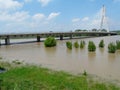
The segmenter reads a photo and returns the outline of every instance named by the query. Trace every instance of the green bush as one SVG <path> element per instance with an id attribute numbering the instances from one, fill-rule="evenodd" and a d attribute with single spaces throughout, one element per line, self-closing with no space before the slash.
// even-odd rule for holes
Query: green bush
<path id="1" fill-rule="evenodd" d="M 109 42 L 108 48 L 108 52 L 111 53 L 115 53 L 116 51 L 116 45 L 115 44 L 111 42 L 110 44 Z"/>
<path id="2" fill-rule="evenodd" d="M 47 47 L 51 47 L 56 46 L 56 41 L 54 37 L 49 37 L 44 41 L 44 45 Z"/>
<path id="3" fill-rule="evenodd" d="M 119 49 L 120 49 L 120 41 L 116 41 L 116 48 Z"/>
<path id="4" fill-rule="evenodd" d="M 102 48 L 103 48 L 105 44 L 104 45 L 104 40 L 101 40 L 99 44 L 99 47 Z"/>
<path id="5" fill-rule="evenodd" d="M 93 41 L 89 41 L 88 47 L 88 51 L 93 52 L 96 50 L 96 47 Z"/>
<path id="6" fill-rule="evenodd" d="M 5 70 L 5 68 L 1 66 L 0 65 L 0 70 Z"/>
<path id="7" fill-rule="evenodd" d="M 79 47 L 79 43 L 77 41 L 74 43 L 74 47 L 77 48 Z"/>
<path id="8" fill-rule="evenodd" d="M 84 69 L 83 75 L 86 76 L 87 76 L 87 73 Z"/>
<path id="9" fill-rule="evenodd" d="M 85 41 L 81 41 L 80 44 L 80 48 L 84 48 L 85 45 Z"/>
<path id="10" fill-rule="evenodd" d="M 72 49 L 72 43 L 69 41 L 67 41 L 66 44 L 67 48 Z"/>

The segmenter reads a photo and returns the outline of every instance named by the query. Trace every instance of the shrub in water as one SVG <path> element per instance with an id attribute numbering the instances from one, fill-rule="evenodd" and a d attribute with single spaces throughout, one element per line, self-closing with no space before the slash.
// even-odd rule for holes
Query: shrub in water
<path id="1" fill-rule="evenodd" d="M 113 43 L 109 43 L 108 48 L 108 52 L 111 53 L 115 53 L 116 51 L 116 45 Z"/>
<path id="2" fill-rule="evenodd" d="M 66 44 L 67 48 L 72 49 L 72 43 L 69 41 L 67 41 Z"/>
<path id="3" fill-rule="evenodd" d="M 116 48 L 119 49 L 120 49 L 120 41 L 116 41 Z"/>
<path id="4" fill-rule="evenodd" d="M 81 41 L 80 44 L 80 48 L 84 48 L 85 45 L 85 41 Z"/>
<path id="5" fill-rule="evenodd" d="M 83 75 L 86 76 L 87 76 L 87 73 L 84 69 Z"/>
<path id="6" fill-rule="evenodd" d="M 44 45 L 47 47 L 51 47 L 56 46 L 56 42 L 55 38 L 51 37 L 49 37 L 44 41 Z"/>
<path id="7" fill-rule="evenodd" d="M 0 65 L 0 70 L 5 70 L 5 68 L 1 66 Z"/>
<path id="8" fill-rule="evenodd" d="M 88 51 L 93 52 L 96 50 L 96 47 L 93 41 L 89 41 L 88 47 Z"/>
<path id="9" fill-rule="evenodd" d="M 104 40 L 101 40 L 99 44 L 99 47 L 102 48 L 104 47 Z"/>
<path id="10" fill-rule="evenodd" d="M 77 41 L 74 43 L 74 47 L 77 48 L 79 47 L 79 45 Z"/>

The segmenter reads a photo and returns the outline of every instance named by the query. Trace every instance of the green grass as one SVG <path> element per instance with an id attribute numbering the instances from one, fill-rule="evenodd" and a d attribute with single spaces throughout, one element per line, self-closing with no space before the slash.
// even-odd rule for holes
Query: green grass
<path id="1" fill-rule="evenodd" d="M 109 84 L 102 83 L 93 81 L 91 82 L 88 78 L 87 76 L 83 75 L 76 76 L 63 72 L 53 71 L 48 69 L 35 66 L 23 66 L 21 67 L 11 68 L 11 69 L 4 73 L 1 73 L 0 76 L 0 90 L 120 90 L 120 88 L 117 88 L 116 86 Z"/>

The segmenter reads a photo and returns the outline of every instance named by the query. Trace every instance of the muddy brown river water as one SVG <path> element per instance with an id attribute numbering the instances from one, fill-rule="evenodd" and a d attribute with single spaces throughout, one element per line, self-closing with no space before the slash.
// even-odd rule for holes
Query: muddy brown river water
<path id="1" fill-rule="evenodd" d="M 81 73 L 85 70 L 87 71 L 87 73 L 99 76 L 103 78 L 120 81 L 120 50 L 119 50 L 114 54 L 112 54 L 108 53 L 108 48 L 107 50 L 108 43 L 112 42 L 116 42 L 116 40 L 120 40 L 120 36 L 109 36 L 105 37 L 88 38 L 84 39 L 75 39 L 69 40 L 57 41 L 57 45 L 56 47 L 48 48 L 44 47 L 44 46 L 43 42 L 36 43 L 38 42 L 33 43 L 23 44 L 15 44 L 6 46 L 4 45 L 0 47 L 0 56 L 1 56 L 7 60 L 11 61 L 14 60 L 18 60 L 23 61 L 26 63 L 41 65 L 45 67 L 46 67 L 57 70 L 62 70 L 76 74 Z M 65 42 L 68 41 L 72 41 L 73 43 L 76 41 L 81 42 L 79 41 L 84 40 L 86 43 L 86 45 L 84 49 L 80 49 L 80 48 L 77 49 L 73 47 L 73 49 L 71 50 L 67 49 L 66 46 Z M 91 40 L 92 42 L 93 40 L 97 47 L 96 50 L 96 52 L 88 52 L 87 45 L 88 47 L 88 41 L 90 41 Z M 99 42 L 102 38 L 105 42 L 105 47 L 106 48 L 102 49 L 98 47 Z M 11 40 L 11 42 L 15 42 L 18 41 L 16 38 L 15 40 Z M 21 38 L 21 40 L 19 39 L 19 41 L 23 41 Z"/>

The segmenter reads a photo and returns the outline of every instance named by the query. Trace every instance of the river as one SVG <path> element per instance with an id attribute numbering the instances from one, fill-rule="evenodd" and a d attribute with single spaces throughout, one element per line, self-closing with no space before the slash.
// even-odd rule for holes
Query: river
<path id="1" fill-rule="evenodd" d="M 0 56 L 1 56 L 7 60 L 11 61 L 12 60 L 18 60 L 23 61 L 26 63 L 41 65 L 45 67 L 46 67 L 57 70 L 62 70 L 73 73 L 77 74 L 81 73 L 85 70 L 86 72 L 90 74 L 99 76 L 103 78 L 120 81 L 120 50 L 119 50 L 114 54 L 112 54 L 108 53 L 108 48 L 107 50 L 108 43 L 112 42 L 116 42 L 116 40 L 120 40 L 120 36 L 108 36 L 106 37 L 99 37 L 93 38 L 77 39 L 65 40 L 61 41 L 59 40 L 57 41 L 57 45 L 56 47 L 48 48 L 44 47 L 44 43 L 42 42 L 38 42 L 22 44 L 14 44 L 6 46 L 4 45 L 0 47 Z M 86 45 L 84 49 L 80 49 L 80 48 L 77 49 L 73 47 L 73 49 L 71 50 L 67 49 L 66 46 L 66 41 L 72 41 L 73 43 L 76 41 L 81 42 L 79 41 L 84 40 L 86 43 Z M 88 43 L 90 40 L 95 42 L 95 43 L 97 47 L 96 52 L 88 52 L 87 45 L 88 47 Z M 105 43 L 105 48 L 103 49 L 99 48 L 98 45 L 100 41 L 103 39 Z M 23 41 L 23 39 L 13 39 L 15 40 L 11 40 L 11 42 Z M 27 41 L 25 38 L 24 41 Z M 33 40 L 35 40 L 34 38 Z"/>

